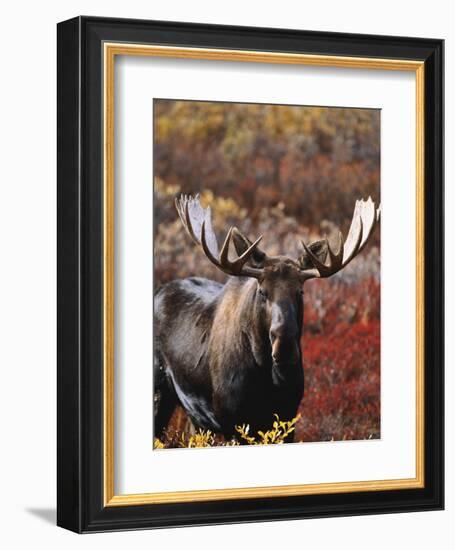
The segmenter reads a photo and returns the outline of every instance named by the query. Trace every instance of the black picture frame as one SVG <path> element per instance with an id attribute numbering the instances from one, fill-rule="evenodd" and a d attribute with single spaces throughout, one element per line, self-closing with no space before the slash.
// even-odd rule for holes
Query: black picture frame
<path id="1" fill-rule="evenodd" d="M 444 503 L 444 335 L 443 92 L 444 44 L 442 40 L 302 31 L 90 17 L 78 17 L 58 24 L 58 196 L 57 200 L 58 216 L 58 294 L 58 464 L 57 525 L 79 533 L 146 528 L 356 515 L 443 509 Z M 103 185 L 102 45 L 106 42 L 122 42 L 325 55 L 423 61 L 425 72 L 424 105 L 425 116 L 424 151 L 425 280 L 424 295 L 424 383 L 425 483 L 423 488 L 193 502 L 122 506 L 104 506 L 103 424 Z"/>

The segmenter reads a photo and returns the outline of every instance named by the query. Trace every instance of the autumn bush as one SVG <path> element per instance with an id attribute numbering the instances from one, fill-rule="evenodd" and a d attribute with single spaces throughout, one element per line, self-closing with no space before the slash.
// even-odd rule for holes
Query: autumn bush
<path id="1" fill-rule="evenodd" d="M 154 183 L 154 232 L 155 288 L 174 279 L 197 275 L 224 282 L 227 278 L 210 263 L 184 232 L 174 207 L 174 199 L 181 193 L 200 193 L 202 204 L 211 206 L 215 231 L 221 239 L 232 224 L 252 238 L 263 235 L 263 249 L 270 254 L 285 254 L 297 259 L 302 250 L 301 241 L 310 242 L 325 236 L 332 240 L 340 228 L 346 236 L 356 199 L 370 195 L 379 203 L 379 112 L 374 110 L 318 108 L 155 100 Z M 304 327 L 302 341 L 305 393 L 298 411 L 299 419 L 295 425 L 295 440 L 304 442 L 380 438 L 380 231 L 376 230 L 373 239 L 357 258 L 340 273 L 328 279 L 310 281 L 305 284 L 304 307 Z M 164 446 L 189 446 L 189 425 L 183 410 L 177 409 L 168 428 L 169 439 Z M 210 445 L 227 444 L 214 434 L 199 434 L 202 442 L 207 437 Z"/>
<path id="2" fill-rule="evenodd" d="M 235 435 L 229 440 L 224 439 L 221 435 L 214 433 L 210 430 L 204 430 L 199 428 L 193 433 L 173 428 L 168 428 L 162 437 L 154 439 L 154 449 L 175 448 L 199 448 L 219 446 L 238 446 L 242 444 L 255 445 L 277 445 L 285 443 L 287 438 L 295 431 L 297 422 L 300 418 L 299 414 L 294 418 L 287 420 L 281 420 L 276 413 L 269 429 L 265 431 L 259 431 L 256 433 L 250 430 L 250 426 L 246 424 L 235 426 Z"/>
<path id="3" fill-rule="evenodd" d="M 299 410 L 302 418 L 296 429 L 296 439 L 303 441 L 319 441 L 349 439 L 368 439 L 380 437 L 380 292 L 378 280 L 367 276 L 356 284 L 336 283 L 324 293 L 324 289 L 315 287 L 320 281 L 314 281 L 306 294 L 304 332 L 302 339 L 302 348 L 304 357 L 305 391 Z M 323 292 L 324 296 L 323 302 L 319 297 Z"/>

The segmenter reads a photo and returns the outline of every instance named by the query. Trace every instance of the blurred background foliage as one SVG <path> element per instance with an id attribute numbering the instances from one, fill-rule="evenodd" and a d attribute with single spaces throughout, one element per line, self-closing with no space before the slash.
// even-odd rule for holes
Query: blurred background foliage
<path id="1" fill-rule="evenodd" d="M 352 198 L 371 195 L 374 200 L 379 201 L 379 166 L 380 114 L 378 110 L 185 101 L 155 100 L 155 131 L 154 158 L 155 174 L 169 185 L 177 185 L 184 194 L 209 189 L 217 196 L 233 199 L 240 208 L 246 208 L 251 219 L 256 222 L 263 208 L 269 208 L 283 203 L 286 215 L 294 217 L 307 226 L 318 226 L 324 218 L 344 228 L 353 209 Z"/>
<path id="2" fill-rule="evenodd" d="M 380 110 L 366 109 L 287 106 L 170 100 L 154 100 L 154 225 L 155 289 L 172 279 L 198 275 L 224 282 L 227 278 L 210 263 L 184 232 L 174 206 L 174 199 L 181 193 L 200 194 L 203 205 L 210 205 L 219 243 L 233 224 L 251 238 L 263 235 L 262 247 L 268 254 L 285 254 L 296 259 L 302 252 L 301 239 L 310 242 L 325 236 L 332 239 L 339 228 L 346 236 L 352 216 L 355 200 L 371 196 L 378 205 L 380 197 Z M 378 438 L 380 434 L 380 230 L 377 228 L 369 245 L 345 270 L 329 279 L 308 282 L 305 289 L 305 316 L 302 343 L 305 364 L 306 392 L 299 411 L 301 418 L 296 427 L 296 440 L 307 441 Z M 170 429 L 185 429 L 185 415 L 180 409 L 174 416 Z"/>

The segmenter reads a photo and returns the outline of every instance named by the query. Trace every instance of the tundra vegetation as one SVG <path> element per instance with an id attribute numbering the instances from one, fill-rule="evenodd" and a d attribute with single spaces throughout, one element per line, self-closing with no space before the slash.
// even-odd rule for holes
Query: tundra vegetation
<path id="1" fill-rule="evenodd" d="M 332 243 L 339 228 L 346 236 L 351 221 L 353 205 L 358 198 L 370 196 L 379 204 L 379 111 L 374 110 L 277 106 L 156 100 L 154 122 L 155 290 L 173 279 L 198 276 L 225 283 L 226 276 L 206 259 L 199 247 L 193 245 L 184 232 L 174 207 L 174 197 L 201 192 L 202 206 L 211 206 L 214 230 L 220 237 L 226 235 L 226 227 L 235 226 L 251 238 L 263 235 L 264 250 L 270 255 L 283 254 L 296 258 L 302 253 L 301 241 L 312 242 L 327 236 Z M 155 447 L 188 447 L 283 442 L 286 429 L 292 430 L 295 442 L 380 438 L 380 231 L 376 230 L 363 252 L 341 272 L 328 278 L 305 283 L 305 314 L 301 344 L 305 373 L 305 393 L 294 419 L 270 418 L 270 429 L 253 433 L 248 425 L 237 424 L 233 437 L 228 440 L 209 430 L 193 430 L 182 408 L 176 409 L 161 439 L 155 439 Z"/>

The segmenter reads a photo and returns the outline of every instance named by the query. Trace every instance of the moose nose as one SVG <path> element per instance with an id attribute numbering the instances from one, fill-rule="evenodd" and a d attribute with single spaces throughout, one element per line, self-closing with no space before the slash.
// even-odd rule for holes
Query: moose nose
<path id="1" fill-rule="evenodd" d="M 271 329 L 270 332 L 270 336 L 271 344 L 273 345 L 275 341 L 279 336 L 278 330 L 274 329 Z"/>
<path id="2" fill-rule="evenodd" d="M 294 330 L 290 327 L 283 324 L 278 324 L 271 327 L 269 333 L 271 348 L 271 355 L 275 363 L 286 363 L 293 360 L 298 354 L 298 338 L 297 338 Z"/>
<path id="3" fill-rule="evenodd" d="M 275 362 L 279 361 L 280 357 L 280 350 L 281 344 L 280 344 L 283 339 L 283 331 L 280 327 L 270 329 L 270 341 L 272 348 L 272 357 Z"/>

